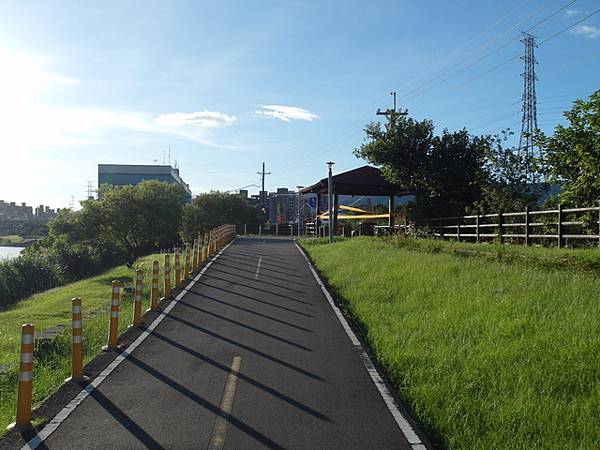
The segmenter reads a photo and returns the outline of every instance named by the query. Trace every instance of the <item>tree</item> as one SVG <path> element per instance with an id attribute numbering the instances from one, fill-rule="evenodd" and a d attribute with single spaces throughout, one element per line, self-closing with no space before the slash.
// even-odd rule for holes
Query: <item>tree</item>
<path id="1" fill-rule="evenodd" d="M 453 215 L 464 212 L 465 208 L 481 198 L 482 188 L 488 181 L 488 174 L 484 168 L 486 159 L 494 140 L 487 136 L 478 137 L 469 135 L 465 129 L 451 133 L 445 128 L 439 136 L 434 135 L 434 125 L 429 119 L 418 122 L 411 118 L 392 113 L 387 123 L 383 126 L 379 123 L 370 123 L 366 128 L 367 141 L 354 151 L 355 155 L 380 166 L 386 179 L 402 186 L 411 191 L 416 197 L 416 213 L 421 216 L 432 216 Z"/>
<path id="2" fill-rule="evenodd" d="M 482 185 L 481 197 L 468 208 L 469 213 L 477 213 L 524 210 L 525 206 L 538 198 L 539 194 L 533 186 L 528 183 L 528 175 L 533 169 L 533 161 L 528 160 L 526 155 L 520 154 L 513 148 L 506 148 L 502 145 L 507 139 L 509 133 L 505 131 L 498 135 L 489 138 L 492 144 L 488 149 L 484 166 L 487 176 L 487 182 Z"/>
<path id="3" fill-rule="evenodd" d="M 104 260 L 122 257 L 129 263 L 133 263 L 138 257 L 160 248 L 165 248 L 175 245 L 178 241 L 178 234 L 184 201 L 184 191 L 180 186 L 152 180 L 146 180 L 137 185 L 115 187 L 108 185 L 102 185 L 99 190 L 98 199 L 92 199 L 82 202 L 82 210 L 74 212 L 65 210 L 49 223 L 49 236 L 42 245 L 54 249 L 54 253 L 59 254 L 67 249 L 76 256 L 90 252 Z"/>
<path id="4" fill-rule="evenodd" d="M 211 229 L 224 224 L 234 224 L 241 228 L 245 223 L 249 226 L 254 226 L 260 224 L 260 217 L 256 208 L 252 206 L 243 198 L 237 195 L 215 191 L 202 194 L 195 197 L 192 202 L 184 207 L 180 235 L 183 240 L 189 241 L 197 237 L 198 233 L 203 233 L 207 232 Z"/>
<path id="5" fill-rule="evenodd" d="M 549 137 L 542 135 L 539 140 L 540 146 L 546 158 L 546 170 L 549 181 L 562 184 L 560 196 L 562 203 L 577 206 L 588 206 L 595 205 L 600 197 L 600 177 L 598 173 L 600 166 L 600 89 L 591 95 L 587 101 L 579 100 L 575 101 L 572 108 L 564 113 L 565 118 L 569 121 L 569 126 L 557 125 L 553 135 Z"/>

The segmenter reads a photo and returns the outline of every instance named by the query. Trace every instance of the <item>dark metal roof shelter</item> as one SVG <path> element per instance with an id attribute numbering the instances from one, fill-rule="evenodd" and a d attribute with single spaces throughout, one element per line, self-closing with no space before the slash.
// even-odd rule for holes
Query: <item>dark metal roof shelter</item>
<path id="1" fill-rule="evenodd" d="M 332 176 L 334 200 L 334 230 L 337 230 L 337 215 L 338 195 L 359 195 L 382 196 L 388 196 L 389 200 L 389 225 L 391 228 L 394 224 L 393 212 L 395 196 L 406 195 L 411 193 L 399 185 L 391 183 L 384 178 L 380 169 L 367 165 Z M 322 194 L 327 194 L 328 190 L 328 178 L 323 178 L 318 182 L 301 190 L 300 193 L 305 194 L 313 193 L 317 194 L 317 216 L 320 210 L 321 202 L 319 201 Z"/>
<path id="2" fill-rule="evenodd" d="M 334 194 L 353 195 L 368 195 L 379 196 L 402 195 L 410 194 L 407 190 L 386 180 L 383 176 L 380 169 L 367 165 L 332 176 Z M 301 190 L 300 194 L 306 194 L 310 193 L 323 194 L 328 192 L 328 177 L 322 179 L 318 182 Z"/>

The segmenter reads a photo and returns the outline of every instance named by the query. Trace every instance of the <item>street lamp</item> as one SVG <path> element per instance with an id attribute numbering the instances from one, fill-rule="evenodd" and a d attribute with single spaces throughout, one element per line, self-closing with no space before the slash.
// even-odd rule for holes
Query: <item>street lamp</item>
<path id="1" fill-rule="evenodd" d="M 328 166 L 328 206 L 329 212 L 328 217 L 329 225 L 328 227 L 329 243 L 333 243 L 333 213 L 334 215 L 333 206 L 333 189 L 332 172 L 332 168 L 335 163 L 331 161 L 326 163 Z"/>
<path id="2" fill-rule="evenodd" d="M 296 186 L 298 191 L 297 210 L 297 219 L 298 229 L 297 233 L 299 238 L 301 234 L 301 224 L 300 213 L 301 209 L 300 205 L 301 201 L 301 194 L 300 190 L 304 188 L 304 186 L 297 185 L 299 186 Z"/>

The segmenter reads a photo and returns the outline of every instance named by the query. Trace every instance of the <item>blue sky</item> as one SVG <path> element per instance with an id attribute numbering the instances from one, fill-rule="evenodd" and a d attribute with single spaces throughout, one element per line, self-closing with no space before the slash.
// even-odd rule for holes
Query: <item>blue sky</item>
<path id="1" fill-rule="evenodd" d="M 336 173 L 364 164 L 351 151 L 362 142 L 364 124 L 376 119 L 375 110 L 390 106 L 390 91 L 397 90 L 399 105 L 417 119 L 431 118 L 438 129 L 466 127 L 474 133 L 494 133 L 505 127 L 520 128 L 521 67 L 519 33 L 557 12 L 531 31 L 540 42 L 599 9 L 598 0 L 417 1 L 256 1 L 185 2 L 179 1 L 30 2 L 6 0 L 0 3 L 0 114 L 3 159 L 0 180 L 0 199 L 62 207 L 84 198 L 87 180 L 97 182 L 97 163 L 151 164 L 162 159 L 169 146 L 194 194 L 212 189 L 227 190 L 260 182 L 257 173 L 263 160 L 268 166 L 267 188 L 304 186 L 326 175 L 326 160 L 334 160 Z M 600 12 L 538 47 L 538 122 L 546 133 L 561 119 L 561 112 L 574 100 L 600 88 Z"/>

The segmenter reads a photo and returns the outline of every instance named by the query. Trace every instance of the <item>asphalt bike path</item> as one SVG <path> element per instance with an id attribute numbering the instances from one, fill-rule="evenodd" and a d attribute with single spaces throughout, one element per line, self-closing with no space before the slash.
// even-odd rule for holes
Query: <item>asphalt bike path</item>
<path id="1" fill-rule="evenodd" d="M 313 275 L 305 259 L 293 242 L 288 240 L 247 238 L 237 240 L 222 253 L 166 315 L 158 325 L 68 416 L 38 447 L 53 449 L 127 449 L 150 448 L 184 449 L 191 448 L 214 449 L 413 449 L 425 447 L 409 443 L 365 366 L 364 358 L 353 344 Z"/>

